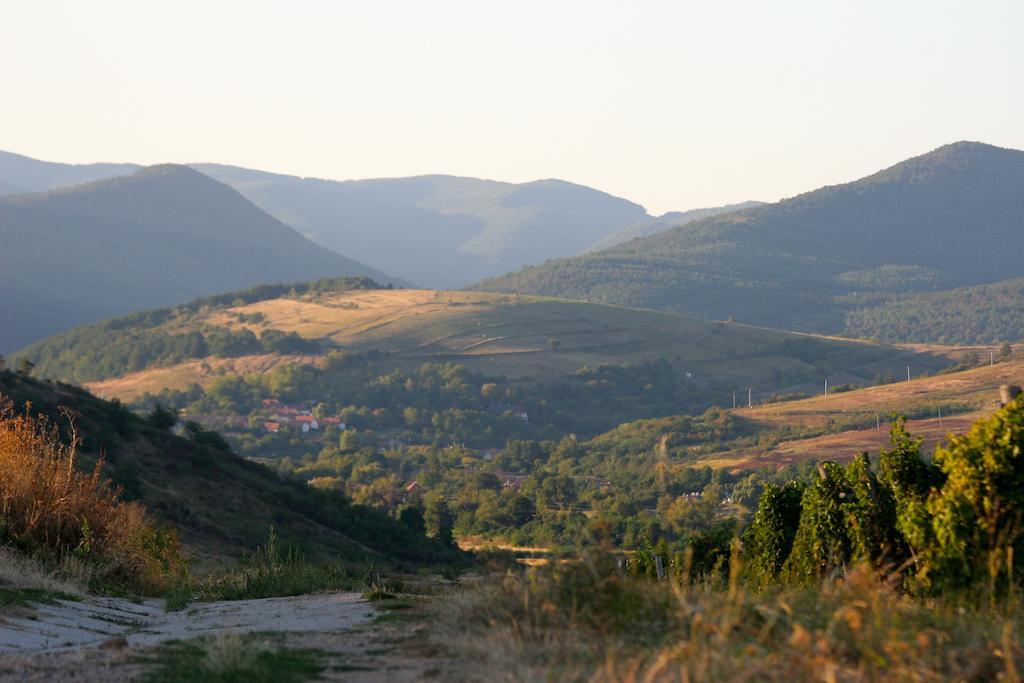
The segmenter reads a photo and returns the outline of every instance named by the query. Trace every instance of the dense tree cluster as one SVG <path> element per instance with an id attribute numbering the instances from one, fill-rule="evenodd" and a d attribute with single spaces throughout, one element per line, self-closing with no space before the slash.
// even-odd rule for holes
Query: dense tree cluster
<path id="1" fill-rule="evenodd" d="M 907 586 L 927 590 L 982 586 L 996 592 L 1021 582 L 1013 561 L 1024 549 L 1021 512 L 1024 507 L 1024 401 L 1018 399 L 937 449 L 931 463 L 921 455 L 921 440 L 908 435 L 901 420 L 892 427 L 892 447 L 881 452 L 876 472 L 863 454 L 844 467 L 831 462 L 820 463 L 809 484 L 789 483 L 781 488 L 766 486 L 753 522 L 744 535 L 744 556 L 749 572 L 761 584 L 779 580 L 812 583 L 830 575 L 841 574 L 855 564 L 866 564 L 885 571 L 901 573 Z"/>
<path id="2" fill-rule="evenodd" d="M 884 341 L 919 342 L 936 342 L 950 344 L 979 344 L 996 343 L 1002 340 L 1020 341 L 1024 335 L 1024 277 L 988 285 L 940 292 L 911 294 L 892 297 L 879 304 L 857 309 L 846 314 L 845 329 L 852 335 Z"/>

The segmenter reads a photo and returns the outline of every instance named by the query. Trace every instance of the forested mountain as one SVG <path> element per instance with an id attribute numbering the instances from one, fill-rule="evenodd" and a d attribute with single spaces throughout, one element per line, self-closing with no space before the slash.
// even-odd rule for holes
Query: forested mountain
<path id="1" fill-rule="evenodd" d="M 658 217 L 645 220 L 631 225 L 602 239 L 592 246 L 588 251 L 600 251 L 637 238 L 649 236 L 705 218 L 763 205 L 765 202 L 753 201 L 746 201 L 740 203 L 708 208 L 694 209 L 682 212 L 678 211 L 669 212 Z"/>
<path id="2" fill-rule="evenodd" d="M 145 168 L 130 175 L 43 193 L 0 197 L 0 352 L 10 352 L 38 338 L 84 323 L 136 310 L 181 303 L 197 296 L 265 283 L 344 275 L 370 276 L 386 283 L 391 278 L 311 242 L 253 205 L 236 191 L 188 167 L 168 165 Z"/>
<path id="3" fill-rule="evenodd" d="M 641 206 L 590 188 L 558 180 L 545 180 L 521 184 L 440 175 L 340 182 L 274 174 L 228 166 L 200 164 L 194 168 L 232 186 L 263 209 L 323 245 L 388 272 L 396 273 L 420 285 L 443 288 L 457 287 L 525 265 L 582 252 L 603 236 L 649 217 Z"/>
<path id="4" fill-rule="evenodd" d="M 939 292 L 926 292 L 893 296 L 878 304 L 855 309 L 846 315 L 845 329 L 856 336 L 887 341 L 932 341 L 948 344 L 994 343 L 1024 339 L 1024 278 L 1017 278 L 990 284 Z"/>
<path id="5" fill-rule="evenodd" d="M 906 161 L 855 182 L 820 189 L 777 203 L 714 217 L 595 253 L 554 261 L 479 283 L 482 290 L 543 294 L 663 309 L 783 328 L 822 332 L 842 332 L 850 312 L 887 301 L 889 295 L 944 290 L 1018 277 L 1022 271 L 1020 255 L 1024 246 L 1024 152 L 962 141 Z"/>

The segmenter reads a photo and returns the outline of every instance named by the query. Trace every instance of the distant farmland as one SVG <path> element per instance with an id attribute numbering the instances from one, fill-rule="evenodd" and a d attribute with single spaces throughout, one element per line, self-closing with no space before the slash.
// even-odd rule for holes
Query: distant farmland
<path id="1" fill-rule="evenodd" d="M 714 467 L 743 468 L 772 467 L 809 459 L 846 460 L 863 451 L 874 454 L 889 442 L 889 426 L 894 412 L 908 416 L 908 430 L 925 439 L 925 451 L 929 453 L 951 433 L 964 433 L 976 419 L 992 412 L 997 407 L 999 386 L 1005 384 L 1024 384 L 1024 358 L 963 371 L 922 378 L 789 402 L 767 403 L 734 411 L 749 435 L 763 435 L 764 446 L 727 447 L 701 461 Z"/>

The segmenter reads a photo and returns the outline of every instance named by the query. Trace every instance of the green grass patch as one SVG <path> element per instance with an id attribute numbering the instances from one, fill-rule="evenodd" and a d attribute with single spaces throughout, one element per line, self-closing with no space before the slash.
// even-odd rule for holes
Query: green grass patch
<path id="1" fill-rule="evenodd" d="M 194 589 L 188 584 L 181 584 L 173 587 L 169 590 L 165 596 L 165 611 L 169 612 L 180 611 L 184 609 L 191 601 L 194 595 Z"/>
<path id="2" fill-rule="evenodd" d="M 267 544 L 261 547 L 234 570 L 210 577 L 195 587 L 195 595 L 201 600 L 236 600 L 291 596 L 342 590 L 357 590 L 365 587 L 370 581 L 349 573 L 339 565 L 309 562 L 294 548 L 284 549 L 280 546 L 275 531 L 271 529 Z"/>
<path id="3" fill-rule="evenodd" d="M 0 609 L 15 606 L 28 606 L 35 604 L 53 605 L 61 600 L 78 601 L 77 597 L 63 592 L 38 589 L 0 589 Z"/>
<path id="4" fill-rule="evenodd" d="M 324 669 L 324 652 L 312 649 L 267 648 L 256 637 L 222 636 L 216 638 L 185 642 L 176 641 L 163 645 L 150 655 L 139 660 L 153 667 L 141 678 L 148 683 L 299 683 L 317 678 Z"/>

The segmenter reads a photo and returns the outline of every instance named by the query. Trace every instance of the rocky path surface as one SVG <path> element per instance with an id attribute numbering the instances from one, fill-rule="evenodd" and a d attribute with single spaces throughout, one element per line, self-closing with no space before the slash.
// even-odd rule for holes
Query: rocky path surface
<path id="1" fill-rule="evenodd" d="M 167 640 L 181 640 L 224 633 L 285 632 L 329 632 L 347 630 L 369 622 L 374 616 L 375 610 L 357 593 L 335 593 L 331 594 L 253 600 L 195 603 L 178 612 L 166 612 L 161 601 L 134 602 L 116 598 L 90 598 L 80 601 L 60 601 L 55 604 L 34 606 L 31 611 L 0 616 L 0 654 L 52 653 L 111 645 L 118 647 L 154 645 Z"/>

